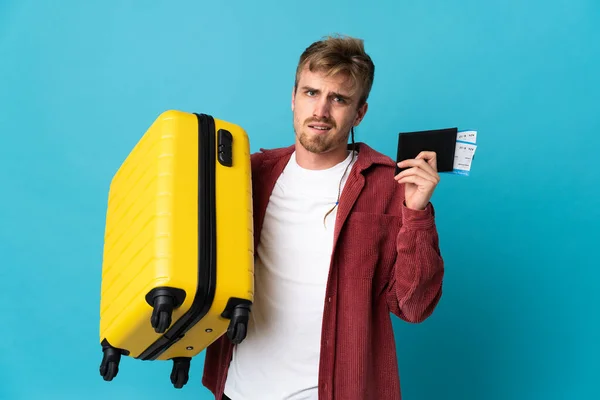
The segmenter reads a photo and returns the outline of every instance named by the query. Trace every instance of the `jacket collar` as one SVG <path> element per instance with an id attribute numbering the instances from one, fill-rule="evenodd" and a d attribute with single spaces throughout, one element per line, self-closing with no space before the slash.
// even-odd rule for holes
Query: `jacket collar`
<path id="1" fill-rule="evenodd" d="M 394 161 L 388 157 L 375 150 L 368 145 L 362 142 L 356 142 L 356 148 L 359 154 L 354 168 L 356 172 L 360 172 L 360 173 L 374 165 L 396 166 L 395 165 Z M 295 149 L 295 145 L 290 145 L 290 146 L 274 149 L 268 149 L 260 148 L 263 158 L 263 162 L 268 166 L 273 166 L 278 163 L 280 167 L 286 165 Z M 349 143 L 348 150 L 349 150 L 353 147 Z M 276 174 L 278 176 L 283 169 Z"/>

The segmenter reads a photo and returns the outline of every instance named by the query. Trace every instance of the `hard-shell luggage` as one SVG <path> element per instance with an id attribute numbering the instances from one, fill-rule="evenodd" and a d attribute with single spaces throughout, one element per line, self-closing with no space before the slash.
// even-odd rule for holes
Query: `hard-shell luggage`
<path id="1" fill-rule="evenodd" d="M 160 115 L 138 142 L 115 174 L 110 184 L 106 216 L 102 273 L 100 311 L 100 338 L 103 354 L 100 371 L 104 380 L 111 381 L 117 374 L 121 355 L 143 360 L 173 360 L 171 380 L 176 389 L 187 383 L 191 359 L 224 334 L 236 344 L 244 339 L 254 292 L 254 276 L 252 196 L 249 141 L 246 133 L 240 126 L 206 115 L 169 110 Z"/>

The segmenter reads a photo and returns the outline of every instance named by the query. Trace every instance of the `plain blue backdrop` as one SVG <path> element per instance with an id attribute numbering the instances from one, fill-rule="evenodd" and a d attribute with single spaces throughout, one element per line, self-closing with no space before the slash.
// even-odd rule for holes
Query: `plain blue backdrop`
<path id="1" fill-rule="evenodd" d="M 114 172 L 156 116 L 167 109 L 210 113 L 246 127 L 254 150 L 291 144 L 293 139 L 290 99 L 296 63 L 302 50 L 313 41 L 335 32 L 361 37 L 378 67 L 367 116 L 356 137 L 393 158 L 398 131 L 452 127 L 479 130 L 478 148 L 470 177 L 444 176 L 434 197 L 446 273 L 444 297 L 434 315 L 420 326 L 394 320 L 404 398 L 408 400 L 597 399 L 600 350 L 598 231 L 600 226 L 598 156 L 600 142 L 600 4 L 597 0 L 495 1 L 456 0 L 390 1 L 293 1 L 61 1 L 3 0 L 0 4 L 0 282 L 0 399 L 211 399 L 200 383 L 204 353 L 193 361 L 189 385 L 176 391 L 169 381 L 171 363 L 147 363 L 125 358 L 114 382 L 104 382 L 97 371 L 102 356 L 98 336 L 100 280 L 107 188 Z"/>

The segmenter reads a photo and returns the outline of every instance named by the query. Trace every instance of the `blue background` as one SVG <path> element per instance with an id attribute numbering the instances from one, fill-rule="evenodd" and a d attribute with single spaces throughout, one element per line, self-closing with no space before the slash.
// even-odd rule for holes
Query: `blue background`
<path id="1" fill-rule="evenodd" d="M 364 1 L 171 1 L 59 1 L 0 1 L 0 127 L 1 147 L 0 248 L 1 262 L 0 399 L 152 399 L 212 399 L 200 383 L 203 355 L 193 362 L 190 382 L 181 392 L 173 389 L 169 380 L 171 363 L 148 363 L 124 359 L 117 379 L 104 383 L 97 370 L 102 355 L 98 341 L 99 300 L 104 216 L 108 186 L 113 173 L 155 117 L 166 109 L 205 112 L 242 124 L 251 136 L 253 150 L 290 144 L 293 140 L 290 98 L 297 58 L 306 46 L 326 34 L 337 32 L 362 37 L 378 68 L 367 117 L 357 131 L 357 138 L 394 157 L 397 131 L 454 127 L 479 130 L 478 147 L 471 177 L 444 176 L 433 200 L 447 269 L 444 298 L 432 318 L 418 326 L 394 320 L 404 399 L 514 400 L 519 399 L 600 399 L 598 381 L 600 264 L 597 259 L 600 220 L 597 159 L 600 146 L 600 4 L 597 0 L 495 1 L 390 1 L 367 7 Z"/>

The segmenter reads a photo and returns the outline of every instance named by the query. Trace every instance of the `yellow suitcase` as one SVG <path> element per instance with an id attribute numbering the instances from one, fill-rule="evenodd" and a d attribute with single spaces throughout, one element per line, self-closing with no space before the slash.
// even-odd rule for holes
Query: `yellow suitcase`
<path id="1" fill-rule="evenodd" d="M 249 140 L 245 131 L 237 125 L 207 115 L 170 110 L 160 115 L 141 138 L 115 174 L 109 187 L 103 254 L 100 311 L 100 342 L 104 353 L 99 372 L 105 381 L 111 381 L 117 374 L 122 355 L 142 360 L 173 360 L 171 382 L 177 388 L 183 387 L 188 380 L 191 359 L 224 334 L 236 344 L 244 340 L 254 293 L 252 194 Z"/>

